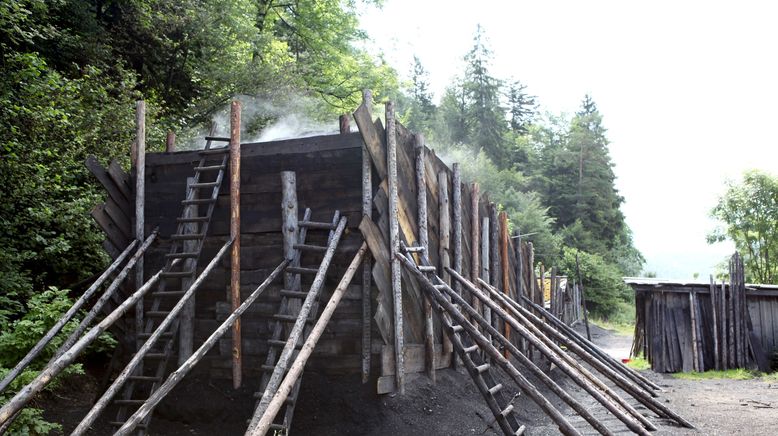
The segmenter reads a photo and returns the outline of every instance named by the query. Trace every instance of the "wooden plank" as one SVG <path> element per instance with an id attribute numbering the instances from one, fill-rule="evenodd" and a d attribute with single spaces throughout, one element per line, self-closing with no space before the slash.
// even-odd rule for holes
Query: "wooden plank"
<path id="1" fill-rule="evenodd" d="M 362 147 L 362 136 L 356 132 L 344 135 L 336 134 L 314 136 L 267 142 L 241 144 L 241 156 L 246 160 L 258 157 L 269 156 L 280 157 L 284 155 L 307 154 L 348 149 L 358 149 Z M 200 160 L 199 150 L 191 150 L 172 153 L 148 153 L 147 167 L 178 165 L 183 164 L 192 165 Z"/>
<path id="2" fill-rule="evenodd" d="M 414 143 L 416 155 L 415 169 L 417 192 L 417 214 L 419 234 L 419 246 L 424 247 L 424 255 L 428 260 L 431 258 L 430 253 L 429 234 L 428 229 L 427 188 L 425 175 L 426 163 L 426 149 L 424 145 L 424 137 L 420 134 L 414 134 Z M 424 300 L 425 342 L 426 352 L 425 357 L 427 374 L 434 385 L 436 382 L 435 346 L 432 307 L 429 298 L 425 296 Z"/>
<path id="3" fill-rule="evenodd" d="M 107 170 L 100 165 L 96 157 L 90 154 L 85 161 L 85 165 L 96 178 L 106 191 L 110 197 L 115 200 L 122 210 L 130 210 L 130 205 L 125 196 L 120 189 L 114 182 L 109 175 Z M 145 141 L 143 145 L 145 147 Z"/>
<path id="4" fill-rule="evenodd" d="M 445 269 L 451 266 L 451 210 L 448 186 L 449 184 L 447 171 L 443 170 L 438 173 L 438 185 L 439 223 L 439 269 L 442 273 L 441 278 L 446 284 L 451 285 L 451 276 Z M 453 351 L 453 345 L 450 339 L 447 335 L 443 335 L 443 346 L 445 354 L 451 354 Z"/>
<path id="5" fill-rule="evenodd" d="M 404 353 L 405 368 L 406 374 L 415 373 L 427 372 L 426 344 L 407 344 L 406 342 Z M 385 345 L 381 353 L 381 375 L 388 376 L 396 375 L 396 371 L 393 346 L 389 345 Z M 434 349 L 435 357 L 436 369 L 447 368 L 450 364 L 450 360 L 446 362 L 445 354 L 441 344 L 436 344 Z"/>
<path id="6" fill-rule="evenodd" d="M 356 123 L 358 127 L 361 138 L 370 155 L 371 160 L 378 174 L 380 180 L 386 179 L 388 172 L 387 158 L 385 152 L 386 148 L 383 136 L 379 134 L 379 131 L 374 124 L 372 120 L 369 107 L 372 103 L 363 101 L 362 103 L 353 114 Z"/>
<path id="7" fill-rule="evenodd" d="M 132 199 L 132 195 L 129 175 L 123 170 L 116 159 L 112 159 L 107 169 L 107 173 L 122 195 L 127 205 Z"/>
<path id="8" fill-rule="evenodd" d="M 384 342 L 387 344 L 393 343 L 394 335 L 392 324 L 392 303 L 390 263 L 390 256 L 389 249 L 378 226 L 368 217 L 363 217 L 359 227 L 363 237 L 368 244 L 374 262 L 374 266 L 372 272 L 373 278 L 379 291 L 376 301 L 376 307 L 374 319 Z"/>
<path id="9" fill-rule="evenodd" d="M 689 292 L 689 311 L 691 324 L 690 325 L 690 329 L 692 337 L 692 362 L 694 371 L 701 372 L 702 370 L 702 366 L 700 360 L 700 352 L 701 354 L 698 332 L 698 326 L 696 300 L 694 292 Z"/>
<path id="10" fill-rule="evenodd" d="M 104 204 L 97 204 L 90 212 L 90 214 L 106 235 L 107 239 L 114 247 L 123 249 L 129 242 L 129 238 L 125 237 L 117 224 L 113 222 L 113 221 L 106 212 Z"/>

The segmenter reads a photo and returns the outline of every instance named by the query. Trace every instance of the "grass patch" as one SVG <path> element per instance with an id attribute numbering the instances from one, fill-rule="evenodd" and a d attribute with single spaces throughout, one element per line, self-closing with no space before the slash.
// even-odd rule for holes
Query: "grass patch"
<path id="1" fill-rule="evenodd" d="M 759 376 L 759 373 L 743 369 L 731 369 L 733 370 L 718 371 L 714 370 L 702 372 L 684 372 L 672 374 L 673 377 L 678 379 L 693 380 L 727 379 L 736 380 L 746 380 L 753 379 Z"/>
<path id="2" fill-rule="evenodd" d="M 637 370 L 647 370 L 651 368 L 651 366 L 649 362 L 641 356 L 635 357 L 630 359 L 630 360 L 626 365 L 631 368 Z"/>
<path id="3" fill-rule="evenodd" d="M 630 323 L 627 321 L 607 320 L 602 318 L 596 317 L 592 317 L 588 319 L 592 323 L 604 329 L 614 331 L 621 335 L 632 336 L 634 333 L 634 322 Z"/>
<path id="4" fill-rule="evenodd" d="M 778 372 L 772 372 L 774 373 L 763 374 L 760 378 L 762 381 L 769 382 L 774 382 L 772 383 L 778 382 Z"/>

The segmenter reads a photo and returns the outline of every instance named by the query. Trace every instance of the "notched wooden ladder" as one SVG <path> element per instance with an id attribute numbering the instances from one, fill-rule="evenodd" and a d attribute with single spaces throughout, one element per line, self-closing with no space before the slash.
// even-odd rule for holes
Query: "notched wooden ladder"
<path id="1" fill-rule="evenodd" d="M 265 362 L 262 366 L 262 376 L 260 389 L 254 396 L 259 399 L 255 412 L 247 430 L 247 435 L 256 427 L 276 392 L 294 357 L 309 334 L 319 309 L 319 297 L 323 288 L 325 277 L 346 225 L 347 219 L 336 210 L 331 222 L 319 222 L 311 221 L 311 209 L 306 209 L 303 220 L 298 222 L 299 230 L 298 243 L 294 245 L 294 255 L 285 271 L 291 277 L 287 282 L 288 289 L 280 290 L 281 300 L 278 311 L 272 318 L 271 336 L 268 342 L 268 352 Z M 269 429 L 286 435 L 290 428 L 301 382 L 300 376 Z M 310 230 L 328 230 L 327 246 L 307 244 L 306 239 Z M 302 253 L 306 252 L 325 253 L 318 268 L 301 266 Z M 302 291 L 302 274 L 315 275 L 312 284 L 307 292 Z M 293 328 L 288 327 L 293 323 Z"/>
<path id="2" fill-rule="evenodd" d="M 169 253 L 165 255 L 165 262 L 156 291 L 151 293 L 151 300 L 136 321 L 136 325 L 140 327 L 137 333 L 137 353 L 141 353 L 141 359 L 129 376 L 117 378 L 111 388 L 121 387 L 122 392 L 113 402 L 118 408 L 116 419 L 109 423 L 116 428 L 121 427 L 132 413 L 145 403 L 150 396 L 158 389 L 164 379 L 170 359 L 173 355 L 178 332 L 179 320 L 178 314 L 171 314 L 171 310 L 186 293 L 194 281 L 198 264 L 223 179 L 229 154 L 229 147 L 210 148 L 212 140 L 224 140 L 208 137 L 205 148 L 200 152 L 201 157 L 199 163 L 194 169 L 194 177 L 188 179 L 185 198 L 182 202 L 182 214 L 177 219 L 176 232 L 170 236 L 171 246 Z M 155 337 L 154 345 L 144 347 L 145 342 L 153 336 L 160 323 L 169 319 L 166 330 Z M 138 436 L 144 434 L 151 418 L 151 413 L 136 428 Z M 207 207 L 204 215 L 197 214 L 199 204 Z M 168 287 L 168 280 L 175 284 Z M 94 409 L 88 416 L 94 415 Z"/>
<path id="3" fill-rule="evenodd" d="M 484 359 L 482 351 L 478 344 L 462 326 L 454 323 L 446 310 L 431 298 L 433 307 L 440 317 L 443 328 L 451 340 L 454 350 L 462 361 L 469 375 L 470 375 L 494 416 L 501 430 L 507 435 L 520 435 L 524 433 L 526 427 L 520 424 L 515 416 L 513 402 L 516 397 L 510 397 L 503 391 L 504 385 L 496 382 L 491 372 L 491 364 Z M 423 247 L 407 247 L 403 245 L 403 250 L 407 259 L 419 272 L 432 281 L 434 287 L 439 288 L 447 286 L 445 282 L 437 275 L 435 267 L 430 265 Z M 421 262 L 415 261 L 417 255 Z"/>

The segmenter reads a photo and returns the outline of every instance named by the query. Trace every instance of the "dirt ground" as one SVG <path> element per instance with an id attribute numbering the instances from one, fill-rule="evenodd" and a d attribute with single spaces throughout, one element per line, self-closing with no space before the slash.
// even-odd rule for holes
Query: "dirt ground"
<path id="1" fill-rule="evenodd" d="M 438 371 L 438 382 L 434 385 L 424 376 L 410 377 L 405 395 L 375 396 L 375 380 L 363 385 L 356 375 L 332 377 L 309 371 L 305 373 L 291 434 L 342 435 L 497 435 L 491 414 L 467 374 L 454 370 Z M 673 410 L 697 426 L 699 430 L 687 430 L 647 414 L 659 428 L 656 435 L 775 435 L 778 422 L 778 383 L 761 380 L 681 380 L 668 375 L 644 371 L 645 375 L 663 388 L 660 398 Z M 156 410 L 150 428 L 150 435 L 243 435 L 254 406 L 253 391 L 258 381 L 247 380 L 245 388 L 235 391 L 228 380 L 209 380 L 203 377 L 187 377 Z M 100 363 L 89 369 L 89 375 L 70 380 L 64 388 L 37 401 L 48 419 L 64 424 L 64 434 L 69 434 L 88 410 L 97 388 Z M 527 435 L 558 435 L 558 430 L 529 399 L 520 394 L 514 401 L 520 421 L 527 425 Z M 629 349 L 631 338 L 592 326 L 593 341 L 619 358 Z M 551 376 L 582 401 L 598 406 L 554 369 Z M 90 434 L 95 435 L 111 434 L 108 422 L 115 416 L 115 411 L 109 408 Z M 550 394 L 549 399 L 561 410 L 573 415 L 567 407 Z M 506 386 L 516 386 L 506 377 L 495 375 Z"/>

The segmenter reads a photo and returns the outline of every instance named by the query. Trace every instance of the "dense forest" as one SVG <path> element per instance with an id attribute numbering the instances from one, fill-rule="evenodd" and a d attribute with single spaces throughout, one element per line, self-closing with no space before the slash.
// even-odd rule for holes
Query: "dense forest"
<path id="1" fill-rule="evenodd" d="M 463 47 L 461 74 L 450 82 L 443 96 L 434 96 L 421 60 L 409 66 L 410 79 L 402 82 L 397 71 L 366 50 L 367 36 L 359 26 L 360 1 L 316 0 L 277 2 L 270 0 L 178 0 L 23 0 L 0 2 L 0 83 L 2 136 L 0 154 L 0 345 L 0 376 L 12 366 L 67 307 L 69 302 L 109 261 L 101 246 L 102 237 L 88 213 L 102 194 L 82 163 L 87 156 L 120 157 L 126 167 L 132 138 L 135 99 L 147 100 L 150 151 L 160 150 L 169 129 L 184 136 L 200 130 L 235 96 L 296 110 L 304 117 L 329 121 L 357 106 L 363 89 L 372 89 L 375 101 L 395 100 L 405 125 L 425 133 L 430 144 L 447 160 L 461 162 L 468 180 L 477 180 L 510 215 L 512 225 L 534 243 L 537 259 L 570 275 L 579 256 L 592 312 L 607 318 L 624 311 L 631 298 L 620 277 L 639 273 L 644 259 L 631 243 L 631 232 L 620 209 L 623 199 L 614 187 L 614 175 L 603 116 L 591 96 L 582 96 L 580 109 L 571 116 L 540 113 L 540 102 L 519 79 L 494 77 L 490 70 L 491 56 L 485 34 L 477 28 L 472 47 Z M 51 428 L 41 422 L 32 408 L 16 424 L 17 431 L 43 434 Z M 278 117 L 278 112 L 258 112 L 249 117 L 247 130 L 258 133 Z M 95 352 L 112 345 L 107 336 Z"/>

